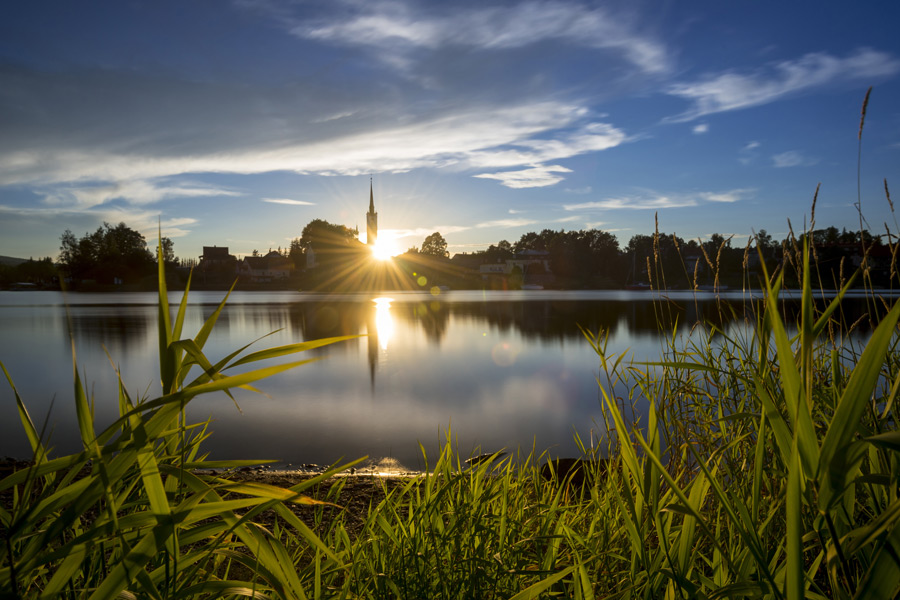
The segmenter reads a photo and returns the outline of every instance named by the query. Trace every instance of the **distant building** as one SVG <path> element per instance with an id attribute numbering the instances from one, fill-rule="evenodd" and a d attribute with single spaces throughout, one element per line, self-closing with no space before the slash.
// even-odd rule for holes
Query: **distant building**
<path id="1" fill-rule="evenodd" d="M 366 214 L 367 232 L 367 245 L 372 246 L 376 243 L 378 226 L 377 221 L 377 212 L 375 212 L 374 203 L 374 199 L 371 178 L 370 181 L 370 200 L 369 209 Z"/>
<path id="2" fill-rule="evenodd" d="M 549 252 L 538 250 L 524 250 L 513 257 L 502 262 L 481 264 L 479 269 L 484 279 L 492 275 L 510 274 L 515 267 L 519 267 L 523 273 L 546 274 L 551 273 L 549 258 Z"/>
<path id="3" fill-rule="evenodd" d="M 237 260 L 235 256 L 229 254 L 229 247 L 219 247 L 215 246 L 211 247 L 203 246 L 203 255 L 200 256 L 199 268 L 215 268 L 234 264 Z"/>
<path id="4" fill-rule="evenodd" d="M 229 254 L 229 247 L 212 247 L 204 246 L 197 269 L 201 282 L 212 284 L 226 284 L 234 279 L 237 270 L 238 262 L 236 256 Z"/>
<path id="5" fill-rule="evenodd" d="M 275 251 L 271 251 L 264 256 L 246 256 L 240 263 L 238 269 L 238 273 L 243 277 L 248 279 L 252 282 L 257 283 L 269 282 L 277 280 L 286 279 L 293 273 L 294 265 L 292 261 L 288 258 Z"/>
<path id="6" fill-rule="evenodd" d="M 521 273 L 525 285 L 551 285 L 555 279 L 550 264 L 550 253 L 546 251 L 529 249 L 518 253 L 512 258 L 499 262 L 480 264 L 479 271 L 483 281 L 493 284 L 501 283 L 515 272 Z"/>

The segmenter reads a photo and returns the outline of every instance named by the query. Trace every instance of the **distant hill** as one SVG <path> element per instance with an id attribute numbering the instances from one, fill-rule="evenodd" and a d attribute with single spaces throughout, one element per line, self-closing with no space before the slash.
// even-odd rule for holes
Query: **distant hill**
<path id="1" fill-rule="evenodd" d="M 16 266 L 22 263 L 26 263 L 28 259 L 12 257 L 4 256 L 0 255 L 0 264 L 11 266 Z"/>

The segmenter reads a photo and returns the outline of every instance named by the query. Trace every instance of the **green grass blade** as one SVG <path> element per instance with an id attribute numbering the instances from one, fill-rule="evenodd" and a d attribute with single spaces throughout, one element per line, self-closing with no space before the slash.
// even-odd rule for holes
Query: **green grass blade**
<path id="1" fill-rule="evenodd" d="M 768 294 L 766 311 L 769 318 L 770 330 L 775 342 L 778 359 L 779 375 L 783 388 L 787 413 L 797 437 L 802 464 L 808 477 L 812 478 L 817 471 L 819 460 L 819 448 L 805 392 L 800 370 L 795 362 L 794 353 L 784 325 L 777 309 L 777 297 L 772 286 L 767 283 Z"/>
<path id="2" fill-rule="evenodd" d="M 158 243 L 157 256 L 158 268 L 157 272 L 158 278 L 158 343 L 160 379 L 164 395 L 174 391 L 174 380 L 176 369 L 174 354 L 168 346 L 173 342 L 166 283 L 161 231 L 161 225 L 158 229 Z"/>
<path id="3" fill-rule="evenodd" d="M 235 281 L 229 289 L 216 309 L 207 319 L 194 339 L 199 347 L 203 348 L 210 334 L 211 334 L 219 316 L 226 305 L 227 301 L 237 282 Z"/>
<path id="4" fill-rule="evenodd" d="M 884 542 L 878 546 L 874 554 L 873 559 L 859 587 L 853 598 L 863 600 L 879 600 L 885 598 L 895 597 L 900 583 L 900 522 L 896 522 Z"/>
<path id="5" fill-rule="evenodd" d="M 843 392 L 822 444 L 819 478 L 822 484 L 819 496 L 819 508 L 827 511 L 843 491 L 848 477 L 853 474 L 848 471 L 846 447 L 852 442 L 859 427 L 859 422 L 871 399 L 880 377 L 883 363 L 891 344 L 900 314 L 900 301 L 892 308 L 872 334 L 855 367 Z"/>
<path id="6" fill-rule="evenodd" d="M 93 411 L 86 394 L 79 375 L 78 370 L 77 363 L 75 359 L 75 348 L 73 339 L 71 346 L 73 355 L 73 368 L 74 390 L 76 414 L 77 420 L 82 441 L 85 449 L 93 449 L 96 441 L 96 436 L 93 424 Z"/>
<path id="7" fill-rule="evenodd" d="M 532 600 L 538 597 L 546 590 L 573 572 L 577 565 L 573 565 L 549 577 L 534 584 L 514 595 L 508 600 Z"/>
<path id="8" fill-rule="evenodd" d="M 191 268 L 183 293 L 176 316 L 172 332 L 172 339 L 176 340 L 181 338 L 187 307 L 187 305 L 193 270 Z"/>
<path id="9" fill-rule="evenodd" d="M 20 396 L 11 376 L 1 361 L 0 366 L 14 394 L 18 412 L 21 421 L 27 438 L 31 447 L 33 456 L 36 463 L 40 463 L 46 460 L 46 452 L 32 420 L 23 401 Z"/>
<path id="10" fill-rule="evenodd" d="M 785 597 L 789 600 L 802 600 L 804 596 L 804 580 L 805 576 L 802 540 L 803 529 L 802 504 L 802 468 L 800 463 L 798 447 L 795 439 L 792 449 L 788 475 L 786 505 L 786 584 Z"/>
<path id="11" fill-rule="evenodd" d="M 285 345 L 258 351 L 245 356 L 231 364 L 228 368 L 234 367 L 253 362 L 275 358 L 316 348 L 360 337 L 357 335 L 348 335 L 321 339 L 298 343 Z"/>

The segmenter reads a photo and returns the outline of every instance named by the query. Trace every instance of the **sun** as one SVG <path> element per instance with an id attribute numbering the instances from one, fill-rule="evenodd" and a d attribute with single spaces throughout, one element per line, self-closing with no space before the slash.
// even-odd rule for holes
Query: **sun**
<path id="1" fill-rule="evenodd" d="M 372 248 L 373 257 L 378 260 L 388 260 L 401 252 L 393 240 L 388 238 L 386 237 L 379 237 Z"/>

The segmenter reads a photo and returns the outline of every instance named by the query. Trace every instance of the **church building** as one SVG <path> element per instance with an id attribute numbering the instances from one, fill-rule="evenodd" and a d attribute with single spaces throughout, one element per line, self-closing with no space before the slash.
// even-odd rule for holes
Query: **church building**
<path id="1" fill-rule="evenodd" d="M 374 246 L 377 238 L 377 212 L 375 212 L 374 203 L 374 199 L 371 178 L 370 181 L 370 202 L 368 212 L 366 213 L 367 235 L 367 245 Z"/>

